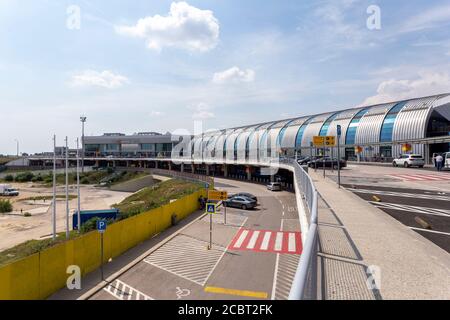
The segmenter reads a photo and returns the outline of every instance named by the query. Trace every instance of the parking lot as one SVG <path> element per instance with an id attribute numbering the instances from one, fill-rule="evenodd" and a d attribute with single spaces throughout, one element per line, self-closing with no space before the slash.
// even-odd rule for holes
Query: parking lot
<path id="1" fill-rule="evenodd" d="M 351 165 L 342 172 L 342 185 L 366 201 L 382 210 L 414 231 L 420 234 L 448 252 L 450 252 L 450 172 L 446 171 L 440 172 L 433 171 L 429 168 L 418 168 L 388 167 L 361 165 Z M 337 181 L 337 172 L 326 171 L 326 175 Z"/>

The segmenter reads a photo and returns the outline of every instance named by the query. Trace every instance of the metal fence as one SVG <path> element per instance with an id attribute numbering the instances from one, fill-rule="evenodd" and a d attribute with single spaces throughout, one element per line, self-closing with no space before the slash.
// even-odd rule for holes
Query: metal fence
<path id="1" fill-rule="evenodd" d="M 297 185 L 306 203 L 309 214 L 309 227 L 298 267 L 292 285 L 289 297 L 290 300 L 316 300 L 318 297 L 318 288 L 317 290 L 318 276 L 317 256 L 318 248 L 318 228 L 317 224 L 318 220 L 318 195 L 311 178 L 303 168 L 296 161 L 290 161 L 291 166 L 294 168 L 294 176 Z"/>

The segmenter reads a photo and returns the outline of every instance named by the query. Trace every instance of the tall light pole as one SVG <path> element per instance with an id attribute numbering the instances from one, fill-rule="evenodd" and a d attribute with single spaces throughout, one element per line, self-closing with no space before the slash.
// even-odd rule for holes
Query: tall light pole
<path id="1" fill-rule="evenodd" d="M 69 193 L 68 168 L 68 138 L 66 135 L 65 141 L 66 145 L 65 160 L 65 179 L 66 189 L 65 187 L 66 195 L 66 237 L 68 240 L 69 236 Z"/>
<path id="2" fill-rule="evenodd" d="M 19 157 L 20 152 L 19 151 L 19 143 L 18 139 L 15 139 L 16 145 L 17 158 L 18 157 Z"/>
<path id="3" fill-rule="evenodd" d="M 53 140 L 54 144 L 53 161 L 53 206 L 52 210 L 53 234 L 53 240 L 56 240 L 56 135 L 54 135 Z"/>
<path id="4" fill-rule="evenodd" d="M 85 125 L 87 118 L 86 116 L 82 116 L 81 115 L 80 120 L 82 124 L 82 142 L 81 140 L 82 146 L 82 161 L 81 165 L 82 169 L 82 173 L 84 173 L 84 166 L 85 148 L 85 144 L 84 133 Z"/>
<path id="5" fill-rule="evenodd" d="M 80 199 L 80 175 L 79 164 L 80 160 L 79 144 L 79 139 L 78 137 L 76 141 L 77 145 L 77 197 L 78 201 L 77 206 L 77 213 L 78 229 L 78 233 L 80 233 L 81 227 L 80 206 L 81 208 Z"/>

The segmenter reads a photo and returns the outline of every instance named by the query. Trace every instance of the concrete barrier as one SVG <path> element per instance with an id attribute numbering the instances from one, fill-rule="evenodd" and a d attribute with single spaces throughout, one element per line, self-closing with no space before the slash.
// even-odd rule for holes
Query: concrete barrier
<path id="1" fill-rule="evenodd" d="M 100 249 L 100 236 L 97 231 L 93 231 L 17 261 L 0 268 L 0 300 L 31 300 L 44 299 L 65 286 L 68 276 L 66 272 L 68 266 L 75 265 L 80 267 L 82 276 L 97 269 L 100 265 L 101 254 Z M 198 199 L 201 195 L 206 198 L 206 190 L 203 189 L 174 202 L 115 223 L 109 226 L 104 235 L 104 262 L 116 257 L 138 244 L 170 227 L 172 223 L 172 214 L 176 215 L 178 220 L 184 219 L 199 208 Z"/>

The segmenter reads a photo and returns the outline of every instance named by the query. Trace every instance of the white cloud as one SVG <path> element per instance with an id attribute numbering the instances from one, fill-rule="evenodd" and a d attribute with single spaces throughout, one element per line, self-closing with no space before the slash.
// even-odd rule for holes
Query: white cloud
<path id="1" fill-rule="evenodd" d="M 193 113 L 192 118 L 196 120 L 202 120 L 215 118 L 215 114 L 211 111 L 212 108 L 208 105 L 204 103 L 198 103 L 200 104 L 188 106 L 190 107 L 187 108 L 193 111 Z"/>
<path id="2" fill-rule="evenodd" d="M 93 70 L 85 70 L 73 75 L 71 79 L 71 86 L 94 86 L 112 89 L 118 88 L 129 82 L 128 78 L 119 74 L 116 74 L 111 71 L 107 70 L 101 72 Z"/>
<path id="3" fill-rule="evenodd" d="M 448 73 L 430 72 L 421 72 L 417 78 L 413 80 L 403 80 L 391 79 L 380 83 L 377 90 L 377 94 L 366 99 L 363 104 L 368 105 L 395 101 L 400 100 L 449 92 L 450 84 L 450 77 Z"/>
<path id="4" fill-rule="evenodd" d="M 409 18 L 400 30 L 400 32 L 411 32 L 437 27 L 443 24 L 448 24 L 450 20 L 450 5 L 444 5 L 442 6 L 437 6 L 417 15 L 413 17 Z"/>
<path id="5" fill-rule="evenodd" d="M 242 70 L 235 66 L 231 68 L 220 72 L 215 73 L 213 77 L 213 82 L 217 84 L 232 83 L 253 82 L 255 78 L 255 71 L 251 69 Z"/>
<path id="6" fill-rule="evenodd" d="M 217 44 L 219 37 L 219 22 L 214 16 L 213 12 L 209 10 L 202 10 L 192 6 L 185 2 L 173 2 L 170 7 L 170 11 L 167 16 L 156 15 L 139 19 L 135 26 L 116 26 L 116 32 L 122 35 L 147 39 L 148 48 L 159 51 L 164 47 L 172 47 L 184 49 L 191 51 L 207 51 L 213 49 Z"/>

